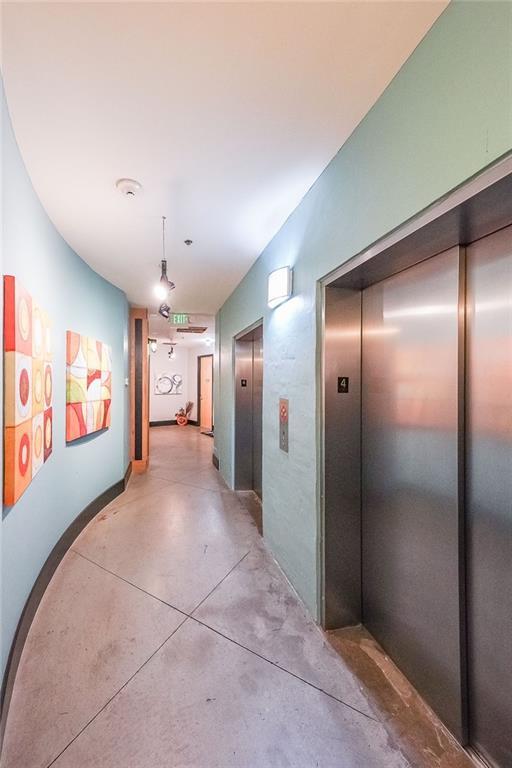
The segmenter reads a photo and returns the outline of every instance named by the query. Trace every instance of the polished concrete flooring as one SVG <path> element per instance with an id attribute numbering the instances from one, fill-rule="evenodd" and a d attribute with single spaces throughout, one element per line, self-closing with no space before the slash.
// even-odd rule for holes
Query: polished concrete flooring
<path id="1" fill-rule="evenodd" d="M 127 490 L 90 522 L 61 564 L 41 603 L 22 656 L 9 712 L 1 768 L 311 768 L 470 768 L 470 761 L 363 630 L 325 635 L 314 624 L 265 547 L 243 499 L 228 489 L 211 463 L 212 441 L 193 428 L 161 427 L 151 431 L 151 466 L 147 474 L 132 477 Z"/>

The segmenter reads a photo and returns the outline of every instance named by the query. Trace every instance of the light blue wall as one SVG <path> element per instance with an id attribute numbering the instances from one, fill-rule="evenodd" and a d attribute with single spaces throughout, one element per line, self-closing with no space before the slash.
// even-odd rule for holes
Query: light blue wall
<path id="1" fill-rule="evenodd" d="M 128 463 L 127 390 L 123 382 L 128 373 L 128 307 L 125 295 L 90 269 L 65 242 L 49 220 L 34 191 L 22 161 L 12 130 L 2 89 L 1 97 L 2 117 L 3 273 L 15 275 L 52 318 L 54 344 L 53 453 L 16 505 L 3 511 L 2 532 L 2 595 L 1 618 L 2 665 L 4 669 L 13 636 L 26 599 L 45 560 L 60 536 L 78 514 L 98 495 L 123 477 Z M 111 345 L 113 352 L 112 426 L 109 430 L 66 447 L 65 440 L 65 342 L 68 329 L 95 337 Z"/>
<path id="2" fill-rule="evenodd" d="M 231 486 L 233 479 L 234 393 L 232 336 L 264 316 L 263 493 L 264 535 L 289 578 L 314 615 L 319 616 L 319 515 L 318 472 L 319 446 L 317 314 L 317 280 L 512 149 L 512 4 L 508 2 L 452 2 L 383 94 L 223 306 L 217 316 L 217 347 L 215 448 L 223 475 Z M 272 312 L 266 308 L 266 277 L 272 269 L 287 264 L 294 265 L 294 298 Z M 278 397 L 290 398 L 290 450 L 288 456 L 278 449 Z"/>

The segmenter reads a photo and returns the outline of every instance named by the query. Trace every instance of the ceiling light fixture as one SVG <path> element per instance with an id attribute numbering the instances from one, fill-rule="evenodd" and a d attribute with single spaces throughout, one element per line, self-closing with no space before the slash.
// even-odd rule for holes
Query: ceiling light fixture
<path id="1" fill-rule="evenodd" d="M 165 302 L 160 305 L 158 312 L 164 319 L 168 320 L 171 312 L 171 307 L 167 304 Z"/>
<path id="2" fill-rule="evenodd" d="M 142 185 L 137 181 L 133 179 L 126 178 L 122 178 L 117 180 L 116 185 L 115 185 L 122 195 L 126 197 L 133 197 L 142 190 Z"/>
<path id="3" fill-rule="evenodd" d="M 160 281 L 154 288 L 154 292 L 156 296 L 160 301 L 164 301 L 167 297 L 169 292 L 175 288 L 175 284 L 167 278 L 167 261 L 165 257 L 165 229 L 166 217 L 162 215 L 162 249 L 161 272 Z M 159 314 L 162 314 L 161 310 Z"/>

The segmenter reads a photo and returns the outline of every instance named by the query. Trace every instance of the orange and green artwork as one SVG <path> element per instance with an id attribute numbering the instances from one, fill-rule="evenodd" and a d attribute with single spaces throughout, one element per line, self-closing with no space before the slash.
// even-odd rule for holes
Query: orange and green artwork
<path id="1" fill-rule="evenodd" d="M 52 453 L 53 352 L 52 347 L 52 329 L 48 315 L 35 301 L 14 276 L 4 276 L 4 502 L 5 506 L 13 506 L 21 496 Z"/>
<path id="2" fill-rule="evenodd" d="M 110 424 L 111 390 L 111 349 L 108 345 L 89 337 L 67 330 L 66 357 L 67 385 L 66 390 L 66 441 L 71 442 L 89 434 L 108 428 Z"/>

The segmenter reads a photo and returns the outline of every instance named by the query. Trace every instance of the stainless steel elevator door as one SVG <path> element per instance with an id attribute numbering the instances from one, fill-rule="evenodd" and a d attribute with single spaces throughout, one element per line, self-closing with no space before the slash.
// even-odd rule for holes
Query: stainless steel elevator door
<path id="1" fill-rule="evenodd" d="M 459 248 L 454 248 L 364 290 L 363 295 L 362 381 L 362 582 L 364 623 L 456 735 L 465 738 L 461 700 L 461 653 L 459 609 L 459 500 L 458 425 L 460 413 L 458 360 L 460 339 L 459 316 Z"/>
<path id="2" fill-rule="evenodd" d="M 253 446 L 253 412 L 252 408 L 253 392 L 253 340 L 236 340 L 235 345 L 235 490 L 251 490 L 253 486 L 253 462 L 252 458 Z"/>
<path id="3" fill-rule="evenodd" d="M 470 738 L 475 747 L 493 764 L 505 768 L 512 766 L 512 226 L 475 243 L 467 249 L 467 381 L 466 499 L 468 564 L 468 647 Z"/>
<path id="4" fill-rule="evenodd" d="M 262 498 L 262 409 L 263 387 L 263 340 L 261 336 L 253 341 L 253 401 L 252 405 L 253 413 L 253 431 L 252 435 L 253 445 L 252 451 L 253 475 L 253 489 L 260 499 Z"/>
<path id="5" fill-rule="evenodd" d="M 263 325 L 258 325 L 242 337 L 235 340 L 235 490 L 253 490 L 262 499 L 262 411 L 263 389 Z"/>

